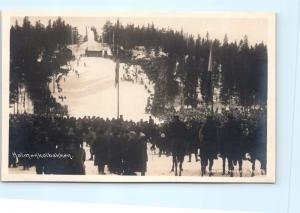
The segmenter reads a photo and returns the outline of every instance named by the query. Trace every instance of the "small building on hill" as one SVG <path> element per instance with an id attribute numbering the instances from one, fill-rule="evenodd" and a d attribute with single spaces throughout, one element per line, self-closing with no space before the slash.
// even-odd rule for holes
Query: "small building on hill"
<path id="1" fill-rule="evenodd" d="M 112 57 L 112 53 L 108 44 L 102 43 L 97 43 L 95 42 L 93 46 L 89 45 L 91 46 L 86 47 L 85 52 L 85 56 L 88 57 Z"/>

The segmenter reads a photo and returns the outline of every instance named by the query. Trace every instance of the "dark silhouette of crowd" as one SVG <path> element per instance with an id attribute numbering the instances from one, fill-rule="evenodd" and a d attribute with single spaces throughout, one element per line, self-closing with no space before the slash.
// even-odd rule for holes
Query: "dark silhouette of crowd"
<path id="1" fill-rule="evenodd" d="M 147 165 L 147 139 L 146 134 L 149 135 L 151 130 L 151 124 L 142 121 L 137 123 L 130 121 L 123 121 L 122 117 L 119 119 L 105 120 L 98 117 L 86 117 L 77 119 L 73 117 L 55 117 L 44 115 L 19 114 L 10 116 L 9 141 L 9 167 L 16 167 L 21 165 L 25 171 L 35 165 L 37 174 L 72 174 L 85 175 L 85 169 L 84 162 L 87 160 L 84 145 L 89 147 L 91 158 L 88 160 L 94 160 L 94 164 L 98 167 L 99 174 L 104 174 L 104 167 L 107 166 L 110 173 L 126 175 L 134 175 L 138 172 L 145 176 Z M 55 154 L 60 154 L 70 157 L 62 158 L 48 157 Z M 34 157 L 28 158 L 33 155 L 38 154 L 45 156 L 40 158 Z M 147 132 L 145 126 L 149 127 Z M 23 154 L 22 157 L 16 154 Z"/>
<path id="2" fill-rule="evenodd" d="M 183 118 L 178 114 L 172 120 L 157 124 L 150 116 L 149 121 L 142 121 L 136 122 L 123 120 L 122 116 L 118 119 L 105 119 L 97 117 L 89 117 L 79 118 L 44 115 L 20 114 L 10 115 L 9 123 L 9 167 L 23 166 L 24 171 L 34 166 L 37 174 L 72 174 L 85 175 L 85 161 L 94 160 L 94 165 L 98 167 L 98 173 L 103 175 L 107 172 L 120 175 L 145 175 L 147 171 L 148 149 L 154 150 L 158 149 L 158 157 L 173 155 L 173 170 L 176 163 L 176 176 L 177 174 L 177 163 L 179 163 L 179 176 L 183 170 L 182 165 L 186 155 L 189 163 L 195 155 L 195 160 L 199 161 L 200 175 L 206 175 L 208 166 L 208 175 L 214 175 L 213 165 L 215 160 L 219 158 L 223 159 L 223 168 L 222 175 L 234 176 L 234 166 L 238 165 L 239 175 L 243 176 L 243 160 L 249 160 L 252 164 L 252 176 L 254 176 L 256 159 L 260 162 L 262 173 L 266 173 L 267 157 L 267 135 L 266 110 L 260 109 L 241 110 L 237 109 L 228 111 L 224 110 L 220 113 L 204 114 L 199 117 Z M 27 158 L 34 155 L 38 153 L 45 156 L 60 154 L 65 157 L 38 157 Z M 86 151 L 88 147 L 90 154 L 90 158 L 86 160 Z M 26 157 L 20 157 L 19 153 L 28 155 Z"/>

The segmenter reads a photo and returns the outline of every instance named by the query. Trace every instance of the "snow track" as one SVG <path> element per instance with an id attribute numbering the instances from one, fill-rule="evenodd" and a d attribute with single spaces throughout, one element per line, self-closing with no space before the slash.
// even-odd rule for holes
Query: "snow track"
<path id="1" fill-rule="evenodd" d="M 73 47 L 73 53 L 76 57 L 76 60 L 71 62 L 71 71 L 59 81 L 62 92 L 58 93 L 57 91 L 52 95 L 63 105 L 67 105 L 70 116 L 78 117 L 89 116 L 99 116 L 105 118 L 113 118 L 117 116 L 117 90 L 115 87 L 115 70 L 116 64 L 112 59 L 97 57 L 80 57 L 86 48 L 92 49 L 100 43 L 94 41 L 93 33 L 89 33 L 88 35 L 89 40 L 77 48 Z M 120 113 L 125 119 L 130 120 L 138 121 L 141 119 L 148 120 L 149 115 L 145 113 L 145 110 L 149 94 L 143 85 L 137 82 L 121 81 L 120 79 Z M 125 73 L 124 64 L 120 64 L 120 78 Z M 58 96 L 64 96 L 67 98 L 62 101 Z M 150 80 L 144 79 L 146 83 Z"/>

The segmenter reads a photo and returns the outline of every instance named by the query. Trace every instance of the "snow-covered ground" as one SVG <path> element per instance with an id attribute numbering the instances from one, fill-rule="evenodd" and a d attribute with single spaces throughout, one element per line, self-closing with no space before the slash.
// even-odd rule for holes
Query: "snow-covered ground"
<path id="1" fill-rule="evenodd" d="M 157 148 L 156 153 L 150 150 L 150 146 L 148 146 L 148 156 L 147 169 L 146 176 L 174 176 L 174 172 L 171 172 L 172 164 L 172 156 L 161 155 L 161 157 L 159 157 Z M 200 176 L 200 161 L 196 162 L 193 154 L 191 162 L 188 162 L 188 156 L 186 156 L 184 161 L 183 166 L 182 176 Z M 94 175 L 98 174 L 97 166 L 94 166 L 94 162 L 88 160 L 90 157 L 89 147 L 85 147 L 87 157 L 87 161 L 85 162 L 86 170 L 86 175 Z M 219 159 L 214 161 L 213 172 L 215 176 L 222 176 L 222 161 L 220 157 Z M 246 178 L 251 176 L 251 165 L 249 161 L 243 161 L 243 174 Z M 260 174 L 259 170 L 260 166 L 259 162 L 256 162 L 256 176 L 259 176 Z M 235 171 L 234 176 L 239 178 L 238 166 L 235 166 Z M 110 175 L 109 171 L 105 166 L 105 174 Z M 136 173 L 139 175 L 141 173 Z M 227 162 L 226 167 L 227 169 Z"/>
<path id="2" fill-rule="evenodd" d="M 115 87 L 115 69 L 116 65 L 113 60 L 99 57 L 78 57 L 84 52 L 87 47 L 92 49 L 98 43 L 94 41 L 94 34 L 89 31 L 88 37 L 88 41 L 77 47 L 72 48 L 77 59 L 70 64 L 72 68 L 68 75 L 61 78 L 59 84 L 63 92 L 59 92 L 57 87 L 53 95 L 60 103 L 68 106 L 69 115 L 77 117 L 90 116 L 100 116 L 104 118 L 112 118 L 117 116 L 117 90 Z M 131 119 L 135 121 L 142 119 L 148 119 L 149 115 L 144 112 L 149 94 L 153 93 L 153 84 L 148 80 L 146 75 L 142 71 L 140 67 L 127 67 L 123 64 L 120 64 L 120 79 L 120 113 L 127 119 Z M 147 171 L 146 175 L 151 176 L 161 176 L 175 175 L 171 172 L 172 162 L 172 157 L 163 155 L 160 158 L 157 153 L 152 153 L 148 147 L 148 156 Z M 192 162 L 188 162 L 187 155 L 183 164 L 183 176 L 200 176 L 200 162 L 195 162 L 195 156 L 192 156 Z M 87 160 L 85 163 L 87 175 L 93 175 L 98 174 L 97 168 L 92 161 Z M 220 158 L 214 161 L 213 171 L 217 177 L 222 175 L 222 161 Z M 35 174 L 35 167 L 23 171 L 21 167 L 9 169 L 10 173 Z M 244 161 L 243 170 L 244 176 L 251 176 L 251 166 L 248 161 Z M 256 175 L 259 175 L 260 164 L 257 161 L 256 168 Z M 85 148 L 88 160 L 90 157 L 89 147 L 85 146 Z M 236 165 L 234 176 L 239 176 L 237 167 Z M 66 95 L 66 99 L 62 100 L 57 97 Z M 110 174 L 106 167 L 106 172 L 109 176 Z M 129 82 L 128 76 L 132 79 Z M 138 72 L 137 79 L 135 77 Z"/>
<path id="3" fill-rule="evenodd" d="M 156 149 L 156 153 L 150 151 L 150 147 L 148 145 L 148 156 L 147 169 L 146 176 L 174 176 L 174 172 L 171 172 L 172 164 L 172 157 L 170 156 L 162 155 L 160 158 Z M 192 158 L 192 162 L 188 162 L 188 156 L 186 156 L 184 161 L 183 166 L 182 176 L 200 176 L 200 162 L 195 162 L 195 157 L 193 154 Z M 85 146 L 84 147 L 86 154 L 86 159 L 85 163 L 86 171 L 86 175 L 97 175 L 98 171 L 97 166 L 94 166 L 94 161 L 87 160 L 90 158 L 90 154 L 89 147 Z M 17 168 L 10 168 L 9 171 L 12 174 L 36 174 L 35 167 L 32 167 L 28 170 L 22 170 L 22 166 Z M 214 161 L 213 172 L 215 173 L 214 176 L 222 176 L 222 161 L 219 157 L 219 159 Z M 243 161 L 243 177 L 251 177 L 251 164 L 247 161 Z M 259 162 L 256 162 L 256 177 L 260 176 L 259 170 L 260 166 Z M 234 176 L 239 178 L 238 167 L 239 166 L 235 166 L 235 171 Z M 116 175 L 114 174 L 110 174 L 106 165 L 105 170 L 106 175 Z M 138 172 L 137 175 L 141 175 Z M 227 162 L 226 167 L 227 169 Z"/>
<path id="4" fill-rule="evenodd" d="M 62 90 L 59 94 L 57 91 L 52 95 L 62 104 L 68 106 L 69 115 L 77 117 L 90 116 L 100 116 L 104 118 L 112 118 L 117 116 L 117 89 L 115 86 L 115 71 L 116 63 L 110 59 L 98 57 L 78 57 L 84 52 L 86 48 L 93 49 L 98 43 L 94 39 L 94 33 L 88 33 L 88 41 L 82 44 L 77 48 L 73 48 L 73 52 L 76 57 L 76 60 L 70 63 L 71 67 L 71 70 L 68 75 L 61 78 L 59 83 Z M 140 83 L 141 77 L 139 77 L 138 81 L 128 81 L 120 80 L 120 113 L 125 119 L 137 121 L 141 119 L 148 120 L 149 114 L 145 114 L 145 109 L 149 95 L 149 88 L 152 92 L 154 90 L 148 85 L 146 90 L 144 85 Z M 120 78 L 126 75 L 125 64 L 120 64 Z M 148 82 L 147 77 L 143 74 L 143 81 Z M 58 98 L 60 96 L 66 97 L 66 99 L 62 100 Z"/>
<path id="5" fill-rule="evenodd" d="M 161 48 L 159 50 L 157 54 L 156 54 L 154 49 L 150 50 L 150 51 L 148 54 L 145 47 L 143 46 L 137 46 L 131 50 L 132 58 L 132 60 L 136 60 L 141 59 L 150 60 L 152 58 L 159 57 L 163 57 L 168 55 L 167 53 L 163 52 Z"/>

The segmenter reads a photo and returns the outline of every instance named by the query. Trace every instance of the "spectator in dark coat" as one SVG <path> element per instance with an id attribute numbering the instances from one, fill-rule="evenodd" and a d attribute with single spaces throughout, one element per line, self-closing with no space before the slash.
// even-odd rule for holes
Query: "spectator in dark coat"
<path id="1" fill-rule="evenodd" d="M 203 138 L 200 145 L 201 168 L 201 174 L 202 176 L 206 174 L 206 166 L 209 165 L 209 176 L 213 175 L 212 171 L 213 163 L 214 159 L 217 158 L 217 137 L 218 133 L 217 124 L 215 120 L 214 120 L 212 116 L 208 116 L 207 120 L 202 129 L 201 129 L 203 137 Z"/>
<path id="2" fill-rule="evenodd" d="M 102 129 L 98 129 L 96 136 L 95 149 L 95 163 L 98 167 L 98 173 L 101 174 L 105 174 L 104 171 L 105 166 L 108 162 L 109 147 L 110 141 L 110 132 L 109 130 L 103 131 Z"/>

